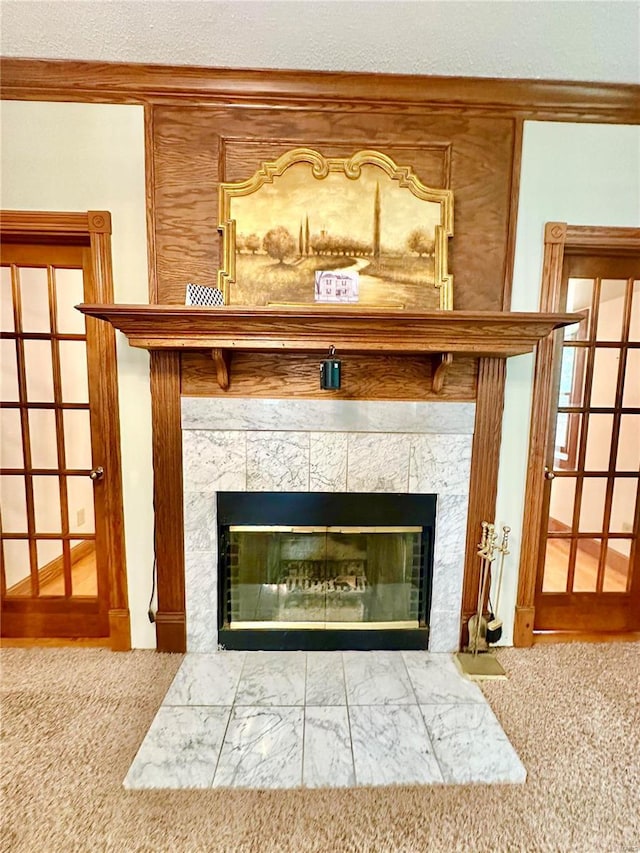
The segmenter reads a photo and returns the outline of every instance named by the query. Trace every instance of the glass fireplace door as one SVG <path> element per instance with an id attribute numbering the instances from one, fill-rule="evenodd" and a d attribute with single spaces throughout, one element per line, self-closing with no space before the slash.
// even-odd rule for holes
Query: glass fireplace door
<path id="1" fill-rule="evenodd" d="M 231 525 L 228 529 L 227 549 L 229 578 L 227 610 L 230 629 L 271 628 L 280 630 L 338 628 L 343 629 L 417 628 L 419 624 L 423 527 L 385 527 L 246 525 Z"/>

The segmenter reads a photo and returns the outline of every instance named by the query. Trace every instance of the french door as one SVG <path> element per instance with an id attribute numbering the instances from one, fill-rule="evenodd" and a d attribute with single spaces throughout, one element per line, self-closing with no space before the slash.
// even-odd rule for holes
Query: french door
<path id="1" fill-rule="evenodd" d="M 105 429 L 106 388 L 116 378 L 104 375 L 115 369 L 115 353 L 104 346 L 99 323 L 86 319 L 74 306 L 84 301 L 98 301 L 92 249 L 88 234 L 84 245 L 48 238 L 34 243 L 3 233 L 0 270 L 1 405 L 0 486 L 2 637 L 110 638 L 115 649 L 130 646 L 123 558 L 121 507 L 110 507 L 115 485 L 120 485 L 118 434 Z"/>
<path id="2" fill-rule="evenodd" d="M 554 361 L 553 408 L 547 445 L 541 537 L 535 599 L 535 628 L 544 630 L 621 631 L 640 629 L 640 511 L 639 488 L 640 458 L 640 255 L 567 254 L 564 259 L 558 309 L 582 313 L 583 321 L 558 332 Z"/>

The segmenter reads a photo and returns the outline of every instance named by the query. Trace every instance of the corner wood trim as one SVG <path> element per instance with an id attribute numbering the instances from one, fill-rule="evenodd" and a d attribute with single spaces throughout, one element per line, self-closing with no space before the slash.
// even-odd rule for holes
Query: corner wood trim
<path id="1" fill-rule="evenodd" d="M 516 606 L 513 638 L 514 646 L 519 647 L 530 648 L 533 644 L 533 630 L 535 611 L 535 607 L 526 607 Z"/>
<path id="2" fill-rule="evenodd" d="M 466 551 L 462 601 L 462 627 L 461 646 L 466 645 L 466 628 L 469 615 L 476 611 L 480 568 L 480 562 L 477 556 L 477 547 L 481 533 L 481 521 L 486 520 L 490 521 L 494 518 L 497 492 L 498 472 L 506 375 L 506 363 L 504 359 L 494 358 L 479 359 L 475 426 L 472 450 L 472 462 L 466 544 Z"/>
<path id="3" fill-rule="evenodd" d="M 172 351 L 153 351 L 151 355 L 151 378 L 155 527 L 155 546 L 157 577 L 158 611 L 156 617 L 157 651 L 186 651 L 184 543 L 182 500 L 183 481 L 182 470 L 182 449 L 180 403 L 180 381 L 181 359 L 179 353 Z"/>
<path id="4" fill-rule="evenodd" d="M 129 651 L 131 647 L 130 615 L 128 609 L 114 609 L 109 611 L 110 641 L 110 646 L 112 651 Z"/>

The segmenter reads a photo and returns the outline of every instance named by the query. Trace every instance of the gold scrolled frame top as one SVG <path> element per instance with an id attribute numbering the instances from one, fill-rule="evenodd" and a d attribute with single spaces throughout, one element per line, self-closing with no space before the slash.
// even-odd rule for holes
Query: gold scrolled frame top
<path id="1" fill-rule="evenodd" d="M 324 179 L 331 173 L 342 173 L 351 180 L 358 180 L 363 165 L 378 166 L 401 187 L 409 189 L 414 196 L 425 201 L 439 203 L 441 212 L 440 223 L 435 227 L 434 244 L 435 276 L 434 283 L 440 294 L 439 305 L 441 310 L 453 310 L 453 278 L 447 269 L 448 239 L 453 236 L 453 194 L 451 190 L 429 188 L 420 181 L 409 166 L 399 166 L 388 156 L 378 151 L 370 149 L 360 150 L 348 158 L 326 158 L 314 149 L 301 147 L 290 150 L 271 162 L 265 162 L 249 179 L 239 182 L 226 182 L 219 185 L 219 229 L 223 239 L 222 266 L 218 271 L 218 287 L 224 294 L 225 303 L 229 305 L 230 285 L 236 281 L 235 248 L 236 244 L 235 221 L 231 216 L 231 198 L 251 195 L 265 185 L 271 183 L 293 165 L 306 162 L 311 165 L 313 178 Z"/>

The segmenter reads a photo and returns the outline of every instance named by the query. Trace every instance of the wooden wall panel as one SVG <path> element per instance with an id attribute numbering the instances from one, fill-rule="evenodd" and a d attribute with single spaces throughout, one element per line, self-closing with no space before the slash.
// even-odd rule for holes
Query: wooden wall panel
<path id="1" fill-rule="evenodd" d="M 152 124 L 153 133 L 152 170 L 155 187 L 152 211 L 155 217 L 154 252 L 156 260 L 156 292 L 150 300 L 161 303 L 184 304 L 186 283 L 193 282 L 215 286 L 218 261 L 217 208 L 217 186 L 219 147 L 219 137 L 205 110 L 194 108 L 170 108 L 158 107 L 153 109 Z"/>
<path id="2" fill-rule="evenodd" d="M 157 275 L 159 303 L 183 303 L 186 283 L 214 284 L 221 242 L 217 230 L 218 180 L 245 180 L 262 162 L 298 145 L 322 148 L 323 153 L 340 155 L 366 147 L 377 148 L 398 160 L 414 163 L 420 179 L 437 186 L 448 185 L 454 192 L 454 236 L 450 243 L 450 269 L 454 275 L 454 306 L 461 310 L 502 310 L 506 272 L 509 267 L 508 247 L 515 126 L 513 120 L 441 115 L 381 115 L 363 105 L 358 111 L 330 113 L 288 109 L 220 108 L 156 107 L 153 115 Z"/>
<path id="3" fill-rule="evenodd" d="M 274 398 L 297 397 L 329 399 L 408 400 L 449 400 L 471 401 L 475 399 L 476 389 L 477 359 L 465 357 L 455 358 L 446 375 L 444 387 L 439 395 L 432 393 L 433 363 L 430 357 L 386 355 L 350 356 L 342 358 L 342 387 L 339 391 L 327 392 L 319 388 L 319 359 L 317 355 L 302 353 L 265 353 L 237 352 L 232 356 L 230 388 L 224 392 L 217 383 L 215 367 L 210 355 L 203 353 L 185 353 L 182 357 L 182 394 L 188 396 L 225 396 Z"/>

